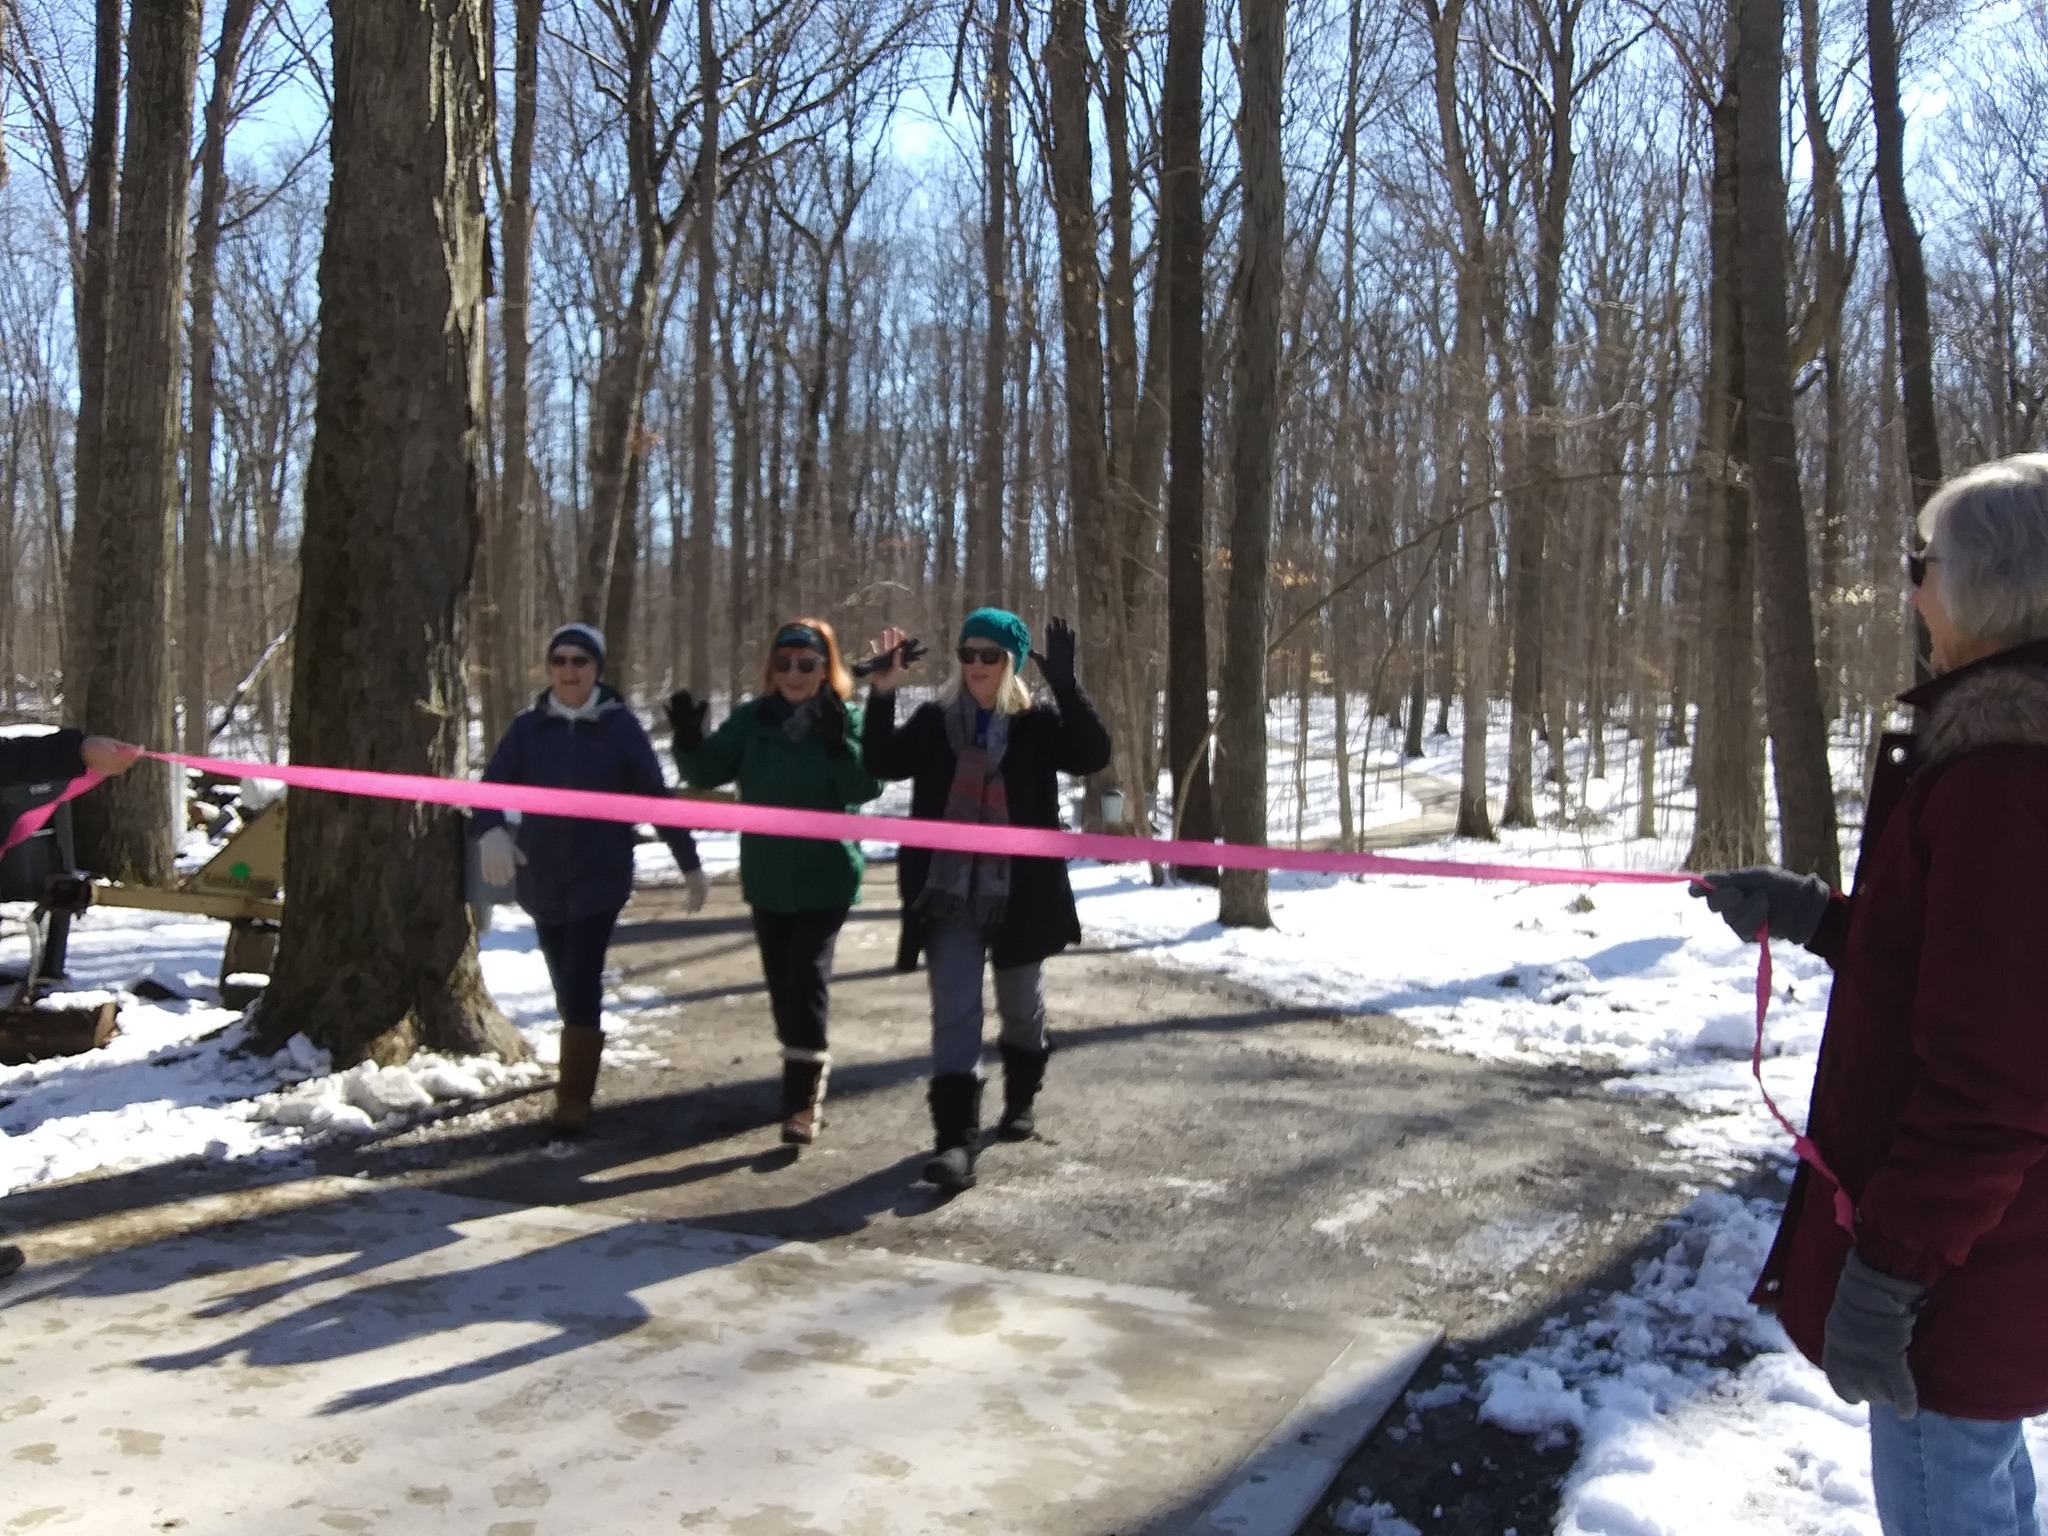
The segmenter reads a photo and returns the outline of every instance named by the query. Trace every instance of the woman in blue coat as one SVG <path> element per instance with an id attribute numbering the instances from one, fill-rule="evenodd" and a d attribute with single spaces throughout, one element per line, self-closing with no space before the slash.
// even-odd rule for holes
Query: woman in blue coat
<path id="1" fill-rule="evenodd" d="M 533 918 L 563 1024 L 553 1129 L 577 1135 L 587 1128 L 602 1051 L 602 974 L 616 918 L 632 893 L 636 828 L 623 823 L 528 815 L 514 829 L 500 812 L 483 810 L 472 816 L 482 875 L 493 886 L 516 882 L 517 901 Z M 669 792 L 648 735 L 616 690 L 600 681 L 605 655 L 605 637 L 595 626 L 571 622 L 554 631 L 547 651 L 551 686 L 514 719 L 483 772 L 484 781 L 664 797 Z M 682 829 L 660 829 L 686 877 L 688 912 L 700 910 L 709 888 L 691 836 Z"/>

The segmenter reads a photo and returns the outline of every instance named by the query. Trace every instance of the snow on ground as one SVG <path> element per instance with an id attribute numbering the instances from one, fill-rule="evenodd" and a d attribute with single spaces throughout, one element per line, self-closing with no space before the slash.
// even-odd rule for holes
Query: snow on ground
<path id="1" fill-rule="evenodd" d="M 63 1006 L 114 995 L 120 1001 L 119 1032 L 107 1047 L 85 1054 L 0 1069 L 0 1194 L 90 1172 L 161 1164 L 186 1157 L 295 1159 L 317 1138 L 392 1132 L 438 1104 L 482 1098 L 542 1083 L 558 1055 L 559 1025 L 530 921 L 513 909 L 499 909 L 481 947 L 484 973 L 495 997 L 535 1051 L 534 1062 L 506 1065 L 487 1058 L 452 1060 L 426 1053 L 392 1069 L 365 1063 L 341 1074 L 300 1035 L 273 1056 L 249 1053 L 250 1030 L 238 1013 L 219 1006 L 214 984 L 227 925 L 202 919 L 103 907 L 91 910 L 72 926 L 66 989 L 46 996 L 45 1006 Z M 605 1018 L 615 1060 L 655 1060 L 636 1036 L 645 1032 L 629 997 Z M 0 966 L 19 972 L 27 957 L 22 906 L 7 907 Z"/>
<path id="2" fill-rule="evenodd" d="M 1092 937 L 1316 1007 L 1398 1014 L 1446 1049 L 1492 1059 L 1574 1061 L 1609 1070 L 1614 1092 L 1668 1095 L 1693 1113 L 1662 1131 L 1669 1148 L 1737 1179 L 1765 1163 L 1789 1180 L 1791 1157 L 1750 1076 L 1757 957 L 1681 886 L 1538 886 L 1413 878 L 1273 876 L 1270 931 L 1221 928 L 1213 890 L 1153 885 L 1142 867 L 1075 866 L 1082 921 Z M 1864 1408 L 1841 1404 L 1776 1324 L 1746 1300 L 1777 1226 L 1779 1203 L 1707 1190 L 1670 1227 L 1665 1248 L 1586 1318 L 1556 1321 L 1533 1349 L 1480 1362 L 1471 1382 L 1453 1366 L 1403 1400 L 1409 1415 L 1475 1398 L 1483 1419 L 1549 1444 L 1575 1438 L 1579 1454 L 1564 1489 L 1557 1536 L 1876 1536 Z M 1609 777 L 1595 777 L 1585 741 L 1567 748 L 1564 791 L 1544 790 L 1539 828 L 1506 832 L 1497 843 L 1445 841 L 1402 850 L 1403 856 L 1603 869 L 1677 869 L 1692 832 L 1683 750 L 1660 748 L 1652 774 L 1658 836 L 1633 837 L 1642 786 L 1637 747 L 1616 730 L 1606 742 Z M 1828 995 L 1829 969 L 1801 949 L 1778 946 L 1763 1080 L 1794 1122 L 1803 1122 Z M 1326 702 L 1311 711 L 1307 759 L 1297 779 L 1293 701 L 1274 709 L 1269 830 L 1276 843 L 1335 831 L 1334 720 Z M 1360 827 L 1411 801 L 1415 775 L 1457 782 L 1460 745 L 1455 735 L 1430 737 L 1424 757 L 1396 769 L 1385 738 L 1353 763 L 1353 804 Z M 1413 1536 L 1436 1527 L 1428 1510 L 1399 1510 L 1364 1491 L 1332 1511 L 1338 1528 L 1371 1536 Z M 1843 739 L 1834 752 L 1847 865 L 1853 863 L 1865 744 Z M 1489 769 L 1497 808 L 1505 734 L 1493 731 Z M 1348 1212 L 1341 1203 L 1314 1226 L 1342 1242 Z M 2048 1466 L 2048 1420 L 2029 1426 L 2037 1461 Z"/>

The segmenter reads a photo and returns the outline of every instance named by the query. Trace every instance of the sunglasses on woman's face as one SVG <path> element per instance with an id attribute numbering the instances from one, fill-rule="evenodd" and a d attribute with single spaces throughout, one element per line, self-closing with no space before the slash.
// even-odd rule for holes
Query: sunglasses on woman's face
<path id="1" fill-rule="evenodd" d="M 593 665 L 595 660 L 590 656 L 579 653 L 557 653 L 549 655 L 548 662 L 551 668 L 574 670 Z"/>
<path id="2" fill-rule="evenodd" d="M 1906 557 L 1906 568 L 1911 584 L 1916 588 L 1923 585 L 1927 577 L 1929 567 L 1939 561 L 1935 556 L 1913 552 Z"/>
<path id="3" fill-rule="evenodd" d="M 809 675 L 817 671 L 824 665 L 823 659 L 810 651 L 776 653 L 772 660 L 772 670 L 779 674 L 788 673 L 793 669 L 801 675 Z"/>
<path id="4" fill-rule="evenodd" d="M 956 653 L 958 661 L 963 665 L 1000 666 L 1007 653 L 999 648 L 987 647 L 960 646 Z"/>

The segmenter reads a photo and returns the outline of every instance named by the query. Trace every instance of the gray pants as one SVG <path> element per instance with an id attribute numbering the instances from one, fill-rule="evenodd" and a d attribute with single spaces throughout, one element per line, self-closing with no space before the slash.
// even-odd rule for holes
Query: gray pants
<path id="1" fill-rule="evenodd" d="M 925 947 L 932 1003 L 934 1074 L 976 1073 L 980 1063 L 984 1017 L 982 976 L 987 957 L 986 939 L 971 926 L 949 924 L 933 926 L 926 935 Z M 1001 1044 L 1033 1052 L 1046 1050 L 1046 1032 L 1041 963 L 1034 963 L 994 971 Z"/>

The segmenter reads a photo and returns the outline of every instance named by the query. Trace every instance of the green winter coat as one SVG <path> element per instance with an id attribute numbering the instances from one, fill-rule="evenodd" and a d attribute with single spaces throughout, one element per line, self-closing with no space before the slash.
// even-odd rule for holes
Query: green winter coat
<path id="1" fill-rule="evenodd" d="M 679 773 L 686 785 L 703 790 L 736 782 L 743 803 L 829 811 L 848 810 L 879 796 L 884 786 L 861 765 L 862 710 L 848 704 L 846 751 L 830 757 L 815 736 L 793 741 L 784 728 L 788 708 L 777 694 L 741 703 L 699 747 L 673 753 Z M 740 865 L 744 900 L 753 907 L 776 912 L 844 909 L 858 901 L 865 862 L 858 843 L 740 834 Z"/>

